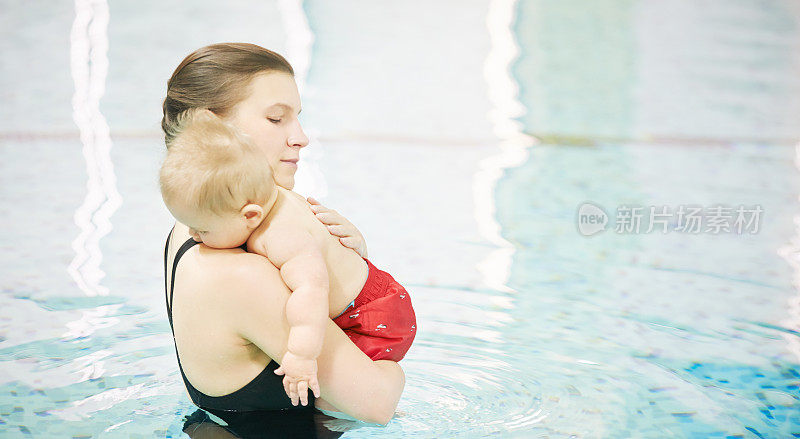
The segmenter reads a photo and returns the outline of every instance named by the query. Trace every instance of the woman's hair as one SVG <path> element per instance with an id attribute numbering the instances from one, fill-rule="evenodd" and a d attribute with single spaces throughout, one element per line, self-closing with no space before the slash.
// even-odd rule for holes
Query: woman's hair
<path id="1" fill-rule="evenodd" d="M 205 214 L 235 213 L 245 205 L 251 203 L 262 205 L 266 204 L 275 188 L 271 170 L 265 153 L 257 148 L 247 136 L 223 121 L 211 111 L 204 109 L 192 109 L 180 114 L 175 123 L 178 134 L 172 141 L 160 171 L 160 187 L 165 204 L 172 211 L 173 207 L 180 206 Z"/>
<path id="2" fill-rule="evenodd" d="M 175 70 L 167 84 L 167 94 L 163 104 L 162 130 L 165 134 L 165 142 L 168 149 L 177 133 L 179 115 L 187 110 L 199 108 L 210 110 L 217 115 L 224 116 L 235 105 L 247 97 L 249 82 L 259 73 L 275 71 L 294 75 L 294 71 L 286 59 L 274 52 L 256 45 L 247 43 L 220 43 L 203 47 L 188 55 Z"/>

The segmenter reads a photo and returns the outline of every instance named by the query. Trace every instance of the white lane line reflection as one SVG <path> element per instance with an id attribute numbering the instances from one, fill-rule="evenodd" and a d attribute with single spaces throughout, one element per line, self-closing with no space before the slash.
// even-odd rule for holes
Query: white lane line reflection
<path id="1" fill-rule="evenodd" d="M 778 254 L 784 258 L 790 265 L 793 269 L 793 283 L 796 294 L 788 299 L 788 305 L 787 309 L 788 317 L 780 322 L 781 325 L 796 332 L 800 332 L 800 215 L 794 217 L 795 231 L 795 236 L 792 237 L 789 244 L 779 249 Z M 797 335 L 781 332 L 781 336 L 787 341 L 787 348 L 800 362 L 800 339 Z M 795 166 L 800 171 L 800 142 L 795 147 Z"/>
<path id="2" fill-rule="evenodd" d="M 108 289 L 100 284 L 105 274 L 100 268 L 102 256 L 99 246 L 100 239 L 112 230 L 110 218 L 121 204 L 122 199 L 116 188 L 116 179 L 110 155 L 111 142 L 109 128 L 99 108 L 100 100 L 104 93 L 108 66 L 107 52 L 108 48 L 107 28 L 109 17 L 108 3 L 104 0 L 75 0 L 75 17 L 71 31 L 70 40 L 71 71 L 75 88 L 72 101 L 74 121 L 79 128 L 88 177 L 86 198 L 74 215 L 74 221 L 81 231 L 71 245 L 76 254 L 68 268 L 68 272 L 81 290 L 88 296 L 108 295 Z"/>
<path id="3" fill-rule="evenodd" d="M 306 80 L 310 68 L 314 36 L 305 13 L 302 0 L 278 0 L 278 6 L 286 35 L 286 51 L 285 56 L 292 66 L 295 72 L 295 79 L 301 96 L 306 97 L 312 92 L 306 87 Z M 323 158 L 323 151 L 322 146 L 316 139 L 316 133 L 312 133 L 313 129 L 303 126 L 310 138 L 309 147 L 303 148 L 300 153 L 301 165 L 298 169 L 296 174 L 294 191 L 305 196 L 313 196 L 318 199 L 322 199 L 327 196 L 327 183 L 319 165 Z"/>
<path id="4" fill-rule="evenodd" d="M 517 99 L 519 87 L 511 73 L 511 65 L 520 53 L 513 32 L 517 0 L 492 0 L 489 5 L 487 24 L 491 45 L 490 51 L 484 64 L 484 72 L 489 98 L 493 105 L 488 114 L 495 134 L 500 140 L 498 153 L 481 161 L 473 179 L 473 194 L 475 202 L 475 216 L 481 235 L 496 247 L 477 266 L 486 285 L 499 291 L 510 292 L 515 291 L 507 286 L 513 256 L 515 251 L 513 245 L 501 236 L 501 225 L 497 222 L 494 195 L 497 182 L 507 169 L 519 166 L 525 162 L 528 156 L 528 148 L 538 142 L 534 137 L 524 134 L 521 122 L 514 119 L 524 114 L 525 108 Z"/>

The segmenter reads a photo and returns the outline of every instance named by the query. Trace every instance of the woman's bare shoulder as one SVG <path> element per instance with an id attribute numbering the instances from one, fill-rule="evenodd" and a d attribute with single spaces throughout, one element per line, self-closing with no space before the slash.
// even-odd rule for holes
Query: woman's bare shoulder
<path id="1" fill-rule="evenodd" d="M 306 202 L 306 199 L 301 195 L 297 193 L 292 190 L 277 186 L 277 190 L 282 194 L 295 200 Z"/>
<path id="2" fill-rule="evenodd" d="M 228 328 L 243 338 L 249 340 L 252 333 L 258 331 L 267 331 L 277 335 L 281 334 L 284 318 L 281 313 L 291 292 L 285 285 L 277 268 L 271 264 L 267 258 L 259 255 L 245 252 L 240 249 L 213 249 L 203 246 L 197 246 L 196 253 L 189 255 L 185 270 L 181 275 L 184 290 L 191 291 L 197 303 L 204 307 L 213 309 L 219 325 Z M 271 340 L 265 353 L 272 358 L 279 353 L 285 341 L 277 337 Z"/>
<path id="3" fill-rule="evenodd" d="M 245 252 L 239 249 L 228 249 L 222 250 L 203 247 L 198 251 L 198 269 L 209 274 L 213 274 L 213 281 L 221 283 L 230 287 L 236 286 L 238 288 L 225 288 L 231 291 L 238 291 L 245 295 L 250 295 L 250 290 L 256 288 L 260 290 L 271 287 L 280 288 L 285 286 L 278 270 L 266 257 L 257 254 Z"/>

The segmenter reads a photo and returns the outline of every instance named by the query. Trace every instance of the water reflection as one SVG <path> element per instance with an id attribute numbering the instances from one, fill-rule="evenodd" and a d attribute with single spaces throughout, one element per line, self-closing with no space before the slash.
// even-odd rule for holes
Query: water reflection
<path id="1" fill-rule="evenodd" d="M 109 18 L 108 4 L 104 1 L 75 0 L 75 16 L 70 37 L 70 53 L 71 69 L 75 90 L 72 101 L 74 121 L 79 128 L 88 177 L 86 196 L 83 203 L 75 212 L 74 219 L 81 232 L 71 245 L 76 255 L 67 269 L 80 289 L 88 296 L 107 295 L 109 290 L 99 283 L 105 275 L 100 268 L 102 253 L 99 246 L 99 240 L 112 230 L 110 218 L 121 204 L 122 199 L 117 189 L 113 163 L 110 156 L 111 140 L 108 125 L 99 108 L 100 100 L 104 93 L 108 66 L 108 37 L 107 30 Z"/>
<path id="2" fill-rule="evenodd" d="M 279 0 L 277 5 L 280 13 L 284 28 L 292 30 L 286 33 L 285 50 L 283 54 L 292 65 L 295 73 L 295 80 L 304 102 L 307 95 L 306 88 L 306 81 L 312 60 L 312 49 L 315 37 L 309 23 L 308 19 L 301 0 Z M 300 156 L 303 165 L 298 169 L 295 179 L 296 183 L 294 191 L 303 195 L 324 199 L 327 194 L 327 184 L 325 176 L 319 167 L 324 158 L 323 148 L 319 145 L 313 127 L 304 124 L 304 128 L 309 135 L 310 141 L 313 147 L 300 149 Z"/>
<path id="3" fill-rule="evenodd" d="M 787 348 L 800 362 L 800 337 L 796 336 L 800 333 L 800 216 L 794 216 L 795 234 L 791 239 L 790 243 L 780 248 L 778 252 L 789 264 L 793 270 L 793 277 L 792 282 L 798 293 L 790 297 L 787 303 L 787 309 L 788 317 L 780 321 L 780 323 L 786 331 L 780 334 L 787 341 Z M 800 142 L 795 149 L 795 166 L 800 170 Z"/>
<path id="4" fill-rule="evenodd" d="M 517 98 L 519 86 L 511 74 L 510 67 L 519 55 L 519 49 L 512 30 L 515 19 L 516 0 L 495 0 L 490 3 L 486 22 L 491 43 L 491 49 L 484 64 L 484 76 L 486 80 L 487 92 L 492 104 L 488 116 L 493 126 L 493 131 L 500 141 L 498 153 L 481 161 L 480 170 L 475 173 L 473 180 L 474 215 L 478 224 L 482 237 L 496 247 L 477 265 L 486 285 L 498 291 L 510 292 L 507 284 L 514 253 L 514 246 L 501 235 L 501 227 L 495 218 L 496 210 L 494 196 L 497 182 L 503 175 L 506 169 L 515 167 L 524 163 L 528 157 L 527 148 L 535 143 L 535 139 L 522 132 L 522 124 L 515 119 L 524 114 L 525 108 Z"/>

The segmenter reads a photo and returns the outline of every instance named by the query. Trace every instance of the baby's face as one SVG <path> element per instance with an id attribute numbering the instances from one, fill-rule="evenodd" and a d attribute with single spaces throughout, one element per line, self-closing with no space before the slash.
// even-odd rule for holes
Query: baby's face
<path id="1" fill-rule="evenodd" d="M 171 209 L 177 220 L 189 227 L 189 233 L 194 240 L 213 248 L 235 248 L 246 242 L 252 231 L 243 215 L 231 212 L 219 215 L 211 213 L 205 213 L 186 211 L 180 212 L 184 209 Z"/>

